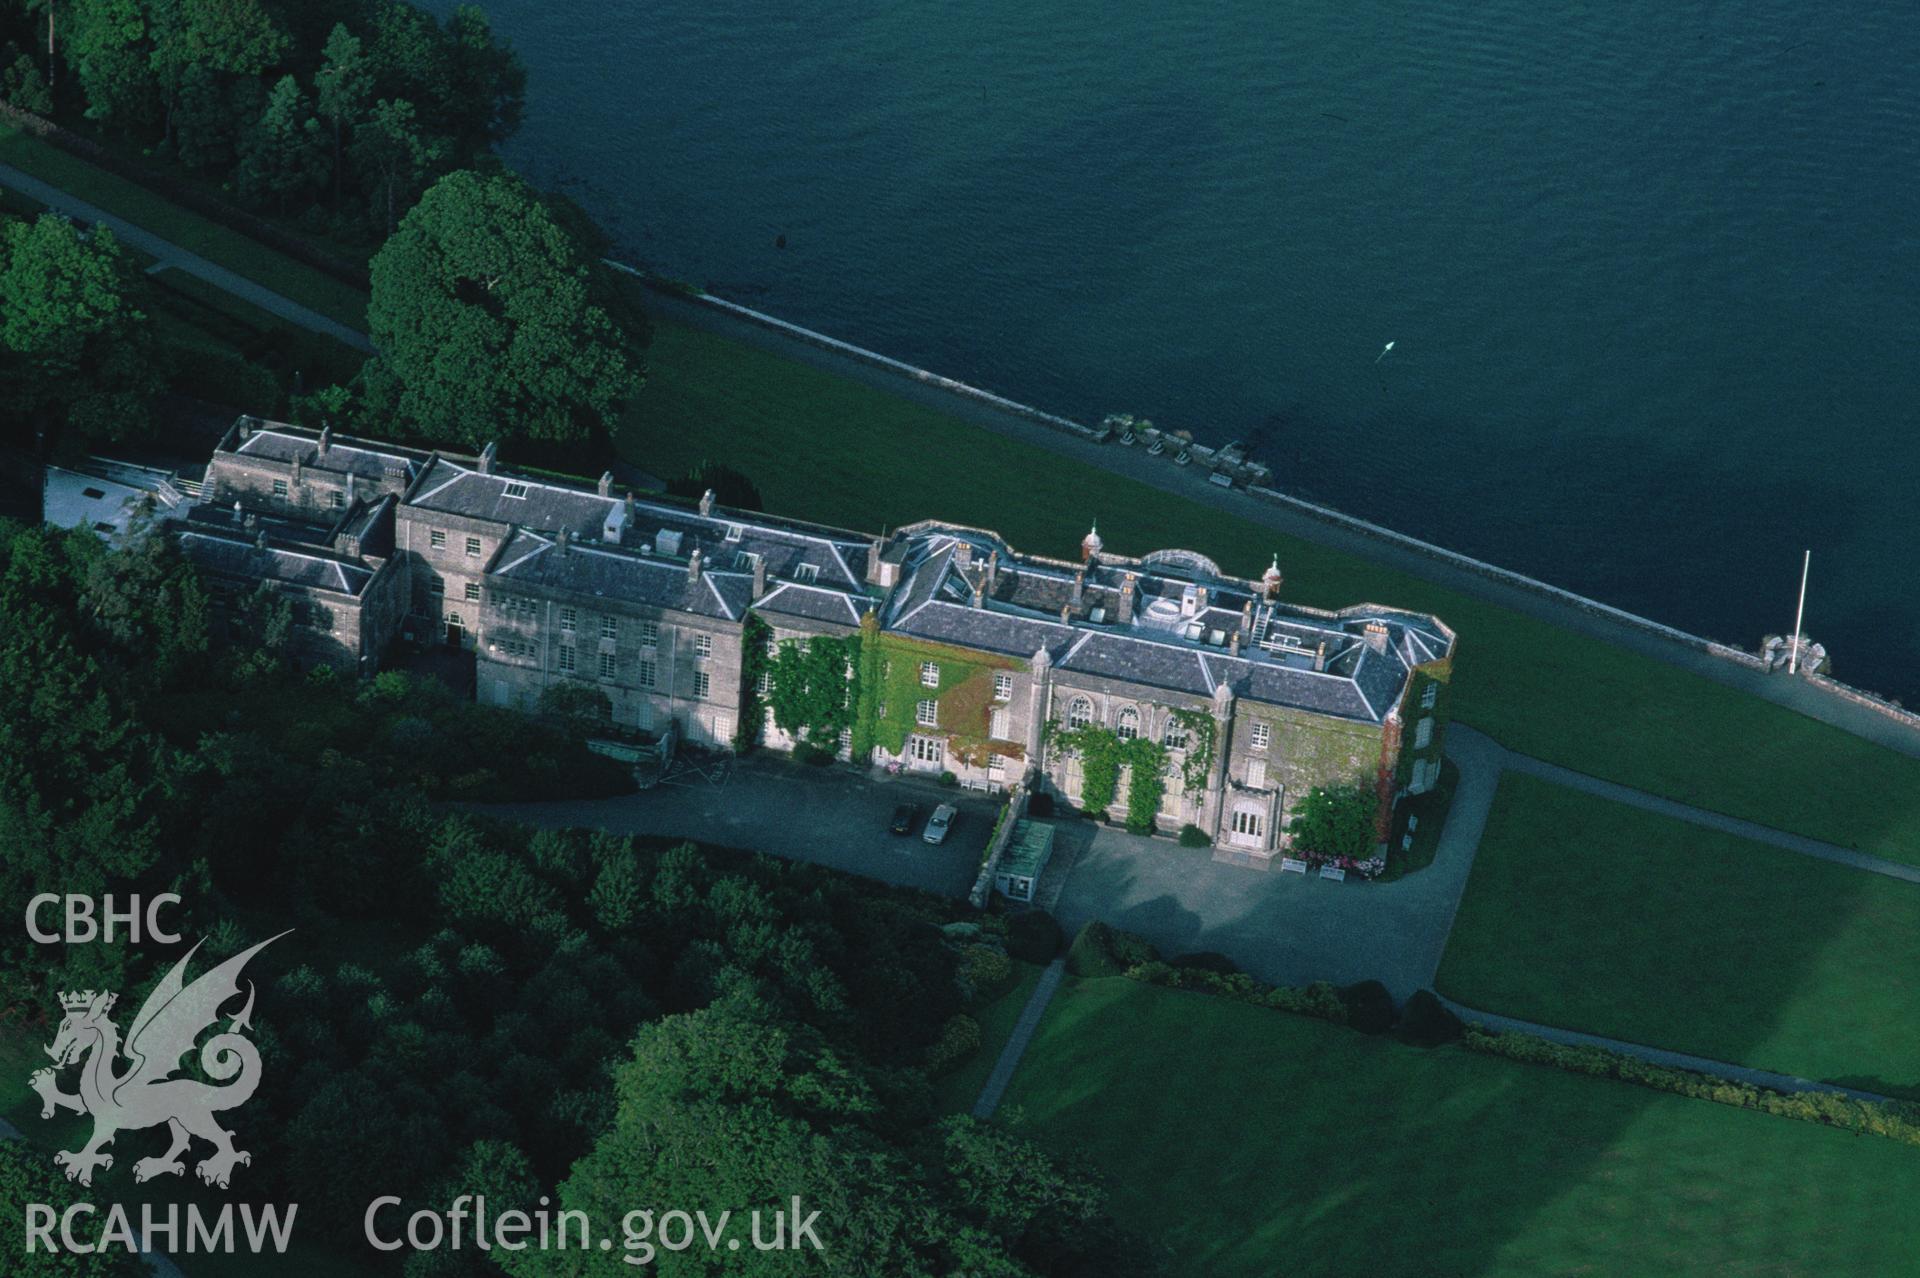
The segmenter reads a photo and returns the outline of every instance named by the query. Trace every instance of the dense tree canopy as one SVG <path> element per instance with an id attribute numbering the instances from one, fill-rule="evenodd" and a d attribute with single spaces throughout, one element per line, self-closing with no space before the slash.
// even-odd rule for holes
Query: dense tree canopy
<path id="1" fill-rule="evenodd" d="M 81 116 L 193 171 L 231 181 L 232 196 L 265 212 L 306 215 L 307 224 L 353 241 L 382 238 L 438 173 L 472 164 L 517 128 L 524 104 L 526 72 L 477 6 L 460 5 L 441 23 L 406 0 L 60 0 L 54 26 L 56 57 L 46 66 L 45 0 L 14 0 L 0 6 L 0 95 L 19 107 L 64 117 Z M 315 155 L 315 133 L 328 143 Z"/>
<path id="2" fill-rule="evenodd" d="M 0 228 L 0 376 L 4 376 L 4 399 L 14 412 L 52 430 L 67 427 L 93 438 L 122 439 L 140 436 L 148 427 L 150 402 L 161 384 L 143 302 L 145 283 L 111 233 L 104 226 L 85 231 L 59 216 L 43 215 L 32 221 L 9 222 Z"/>
<path id="3" fill-rule="evenodd" d="M 555 442 L 577 441 L 599 434 L 638 385 L 624 336 L 590 298 L 589 276 L 574 243 L 533 193 L 514 177 L 461 171 L 440 180 L 407 217 L 373 262 L 369 323 L 378 358 L 366 374 L 373 393 L 389 395 L 399 418 L 425 436 L 477 446 L 505 435 Z"/>

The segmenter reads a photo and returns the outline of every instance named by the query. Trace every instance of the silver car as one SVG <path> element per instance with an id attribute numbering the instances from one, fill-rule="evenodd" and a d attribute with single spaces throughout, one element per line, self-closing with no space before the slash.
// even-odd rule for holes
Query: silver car
<path id="1" fill-rule="evenodd" d="M 939 844 L 945 841 L 957 817 L 957 809 L 951 804 L 942 803 L 935 808 L 926 825 L 923 836 L 924 841 L 929 844 Z"/>

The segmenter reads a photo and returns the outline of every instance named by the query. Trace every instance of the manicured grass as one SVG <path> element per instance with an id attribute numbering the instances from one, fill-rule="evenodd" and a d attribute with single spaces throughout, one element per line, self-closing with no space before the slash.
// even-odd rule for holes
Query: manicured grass
<path id="1" fill-rule="evenodd" d="M 647 386 L 623 426 L 622 449 L 647 470 L 670 477 L 705 458 L 723 459 L 755 480 L 769 509 L 867 530 L 935 516 L 996 528 L 1024 549 L 1070 558 L 1094 517 L 1110 547 L 1128 554 L 1179 545 L 1211 554 L 1232 572 L 1257 576 L 1277 548 L 1288 577 L 1288 597 L 1321 607 L 1375 601 L 1436 612 L 1461 634 L 1454 715 L 1517 750 L 1707 808 L 1920 864 L 1920 763 L 1702 677 L 1505 610 L 1360 558 L 1293 539 L 1135 482 L 999 436 L 880 390 L 686 325 L 656 320 Z"/>
<path id="2" fill-rule="evenodd" d="M 1438 977 L 1442 992 L 1480 1009 L 1797 1075 L 1920 1097 L 1920 923 L 1920 886 L 1705 830 L 1511 772 L 1503 778 Z"/>
<path id="3" fill-rule="evenodd" d="M 999 992 L 970 1006 L 965 1010 L 980 1023 L 982 1040 L 980 1050 L 934 1082 L 935 1101 L 943 1112 L 967 1113 L 978 1098 L 1044 969 L 1041 965 L 1013 960 L 1014 973 L 1008 984 Z"/>
<path id="4" fill-rule="evenodd" d="M 40 139 L 10 127 L 0 126 L 0 163 L 9 164 L 198 255 L 246 277 L 343 324 L 364 330 L 367 295 L 346 283 L 293 260 L 253 240 L 194 213 L 137 184 L 99 168 Z"/>
<path id="5" fill-rule="evenodd" d="M 1224 1278 L 1288 1275 L 1795 1274 L 1830 1276 L 1906 1272 L 1920 1249 L 1920 1217 L 1906 1203 L 1920 1187 L 1920 1152 L 1909 1146 L 1445 1048 L 1429 1052 L 1285 1013 L 1111 978 L 1068 983 L 1055 999 L 1013 1082 L 1007 1102 L 1037 1139 L 1085 1154 L 1110 1177 L 1118 1216 L 1168 1249 L 1169 1272 Z"/>

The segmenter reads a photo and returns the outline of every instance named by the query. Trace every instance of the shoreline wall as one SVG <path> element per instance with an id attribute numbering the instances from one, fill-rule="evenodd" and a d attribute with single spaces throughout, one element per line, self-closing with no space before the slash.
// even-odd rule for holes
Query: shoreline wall
<path id="1" fill-rule="evenodd" d="M 1766 664 L 1758 655 L 1706 638 L 1342 512 L 1260 485 L 1248 485 L 1241 490 L 1254 498 L 1368 540 L 1389 545 L 1511 588 L 1543 597 L 1760 674 L 1767 674 Z M 645 271 L 609 258 L 606 264 L 641 280 L 649 287 L 696 306 L 704 307 L 768 330 L 1093 443 L 1106 443 L 1109 433 L 963 383 L 704 292 L 666 283 Z M 1874 712 L 1915 731 L 1920 731 L 1920 714 L 1821 674 L 1783 675 L 1800 679 L 1827 694 Z"/>

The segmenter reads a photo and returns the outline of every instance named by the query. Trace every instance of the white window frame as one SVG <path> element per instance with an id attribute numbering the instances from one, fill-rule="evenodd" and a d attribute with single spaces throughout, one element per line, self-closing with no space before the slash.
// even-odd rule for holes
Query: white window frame
<path id="1" fill-rule="evenodd" d="M 694 654 L 697 659 L 704 660 L 712 657 L 712 636 L 703 632 L 694 635 Z"/>
<path id="2" fill-rule="evenodd" d="M 1116 720 L 1115 735 L 1122 740 L 1133 740 L 1139 738 L 1141 716 L 1136 708 L 1129 706 L 1122 709 L 1119 713 Z"/>
<path id="3" fill-rule="evenodd" d="M 1255 721 L 1250 726 L 1250 749 L 1263 751 L 1269 748 L 1271 740 L 1271 726 L 1265 721 Z"/>
<path id="4" fill-rule="evenodd" d="M 478 582 L 469 581 L 465 583 L 463 591 L 464 601 L 471 602 L 479 602 L 481 598 L 481 588 Z"/>
<path id="5" fill-rule="evenodd" d="M 1430 716 L 1419 719 L 1416 725 L 1414 740 L 1414 749 L 1422 751 L 1431 745 L 1434 732 L 1434 719 Z"/>
<path id="6" fill-rule="evenodd" d="M 705 670 L 695 670 L 693 678 L 693 697 L 697 699 L 705 699 L 711 694 L 711 675 Z"/>
<path id="7" fill-rule="evenodd" d="M 483 552 L 482 539 L 476 536 L 467 536 L 465 540 L 465 556 L 472 558 L 480 558 Z"/>
<path id="8" fill-rule="evenodd" d="M 610 615 L 601 615 L 601 638 L 605 640 L 617 640 L 618 634 L 618 619 Z"/>
<path id="9" fill-rule="evenodd" d="M 528 488 L 525 483 L 514 481 L 509 481 L 504 484 L 503 495 L 509 499 L 524 500 L 527 496 Z"/>
<path id="10" fill-rule="evenodd" d="M 617 675 L 617 658 L 615 653 L 610 651 L 604 651 L 599 654 L 599 676 L 604 679 L 614 679 Z"/>
<path id="11" fill-rule="evenodd" d="M 940 667 L 938 663 L 930 660 L 920 663 L 920 683 L 922 687 L 931 688 L 938 688 L 940 684 Z"/>
<path id="12" fill-rule="evenodd" d="M 1257 846 L 1264 841 L 1265 814 L 1257 808 L 1242 806 L 1234 809 L 1230 818 L 1230 833 L 1235 843 L 1247 846 Z"/>
<path id="13" fill-rule="evenodd" d="M 998 701 L 1010 701 L 1013 691 L 1013 678 L 1010 672 L 1001 671 L 994 674 L 994 699 Z"/>
<path id="14" fill-rule="evenodd" d="M 1091 701 L 1084 697 L 1076 697 L 1069 702 L 1067 724 L 1069 731 L 1090 725 L 1093 720 L 1093 707 Z"/>
<path id="15" fill-rule="evenodd" d="M 1420 703 L 1422 709 L 1432 709 L 1436 706 L 1439 693 L 1439 683 L 1430 681 L 1423 690 Z"/>
<path id="16" fill-rule="evenodd" d="M 913 735 L 908 738 L 908 750 L 910 757 L 917 762 L 938 765 L 944 764 L 944 741 L 938 738 Z"/>
<path id="17" fill-rule="evenodd" d="M 639 640 L 642 646 L 649 647 L 657 647 L 659 634 L 659 624 L 654 621 L 641 621 L 639 625 Z"/>
<path id="18" fill-rule="evenodd" d="M 817 582 L 819 573 L 818 566 L 811 563 L 801 563 L 795 566 L 794 574 L 795 580 L 800 583 L 809 584 Z"/>
<path id="19" fill-rule="evenodd" d="M 989 738 L 997 740 L 1011 740 L 1011 713 L 1006 706 L 991 709 L 990 715 Z"/>
<path id="20" fill-rule="evenodd" d="M 938 727 L 938 702 L 934 699 L 922 699 L 916 703 L 915 721 L 917 726 L 926 727 Z"/>
<path id="21" fill-rule="evenodd" d="M 563 643 L 557 646 L 556 668 L 562 673 L 574 673 L 577 667 L 575 646 L 569 643 Z"/>
<path id="22" fill-rule="evenodd" d="M 445 549 L 447 545 L 447 535 L 445 531 L 440 529 L 429 529 L 429 544 L 431 549 Z"/>
<path id="23" fill-rule="evenodd" d="M 563 633 L 570 634 L 575 632 L 577 624 L 577 610 L 571 607 L 564 606 L 559 609 L 558 618 L 559 629 Z"/>

